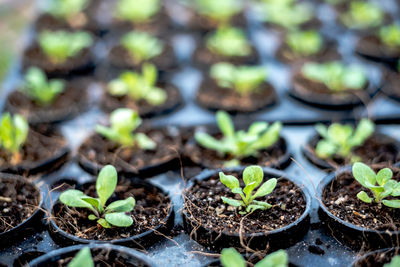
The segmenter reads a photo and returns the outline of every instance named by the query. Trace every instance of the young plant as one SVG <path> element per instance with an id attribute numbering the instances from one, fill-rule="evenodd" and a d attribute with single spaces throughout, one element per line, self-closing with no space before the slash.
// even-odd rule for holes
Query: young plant
<path id="1" fill-rule="evenodd" d="M 207 38 L 206 43 L 207 48 L 214 54 L 221 55 L 227 57 L 231 57 L 238 56 L 242 57 L 251 55 L 252 50 L 251 46 L 245 34 L 241 29 L 235 28 L 227 28 L 223 27 L 219 28 Z"/>
<path id="2" fill-rule="evenodd" d="M 325 125 L 321 124 L 316 125 L 316 129 L 322 139 L 318 142 L 315 151 L 317 156 L 323 159 L 331 158 L 336 155 L 338 155 L 346 159 L 350 159 L 353 163 L 354 162 L 360 159 L 352 153 L 353 149 L 358 146 L 362 145 L 373 133 L 375 129 L 374 123 L 368 119 L 363 118 L 359 123 L 355 130 L 351 125 L 343 125 L 338 123 L 334 123 L 327 128 Z"/>
<path id="3" fill-rule="evenodd" d="M 210 76 L 215 80 L 219 86 L 224 88 L 233 89 L 237 92 L 242 95 L 247 95 L 254 92 L 258 90 L 261 84 L 265 81 L 267 76 L 266 71 L 263 67 L 253 66 L 239 66 L 237 67 L 229 63 L 218 63 L 213 65 L 210 71 Z"/>
<path id="4" fill-rule="evenodd" d="M 111 127 L 107 127 L 100 125 L 96 125 L 96 132 L 97 132 L 106 138 L 123 146 L 128 147 L 132 147 L 136 146 L 141 149 L 148 150 L 153 150 L 156 148 L 156 144 L 153 140 L 148 137 L 143 133 L 133 133 L 138 128 L 142 121 L 137 112 L 133 110 L 125 108 L 121 108 L 115 110 L 111 113 L 110 118 Z"/>
<path id="5" fill-rule="evenodd" d="M 121 43 L 124 48 L 128 51 L 132 59 L 135 64 L 139 64 L 143 62 L 151 59 L 159 55 L 163 52 L 164 45 L 162 41 L 155 37 L 145 32 L 133 31 L 126 34 L 121 38 Z"/>
<path id="6" fill-rule="evenodd" d="M 78 32 L 54 31 L 55 32 L 48 31 L 44 31 L 39 34 L 38 40 L 40 47 L 45 54 L 53 63 L 58 64 L 65 62 L 69 58 L 71 58 L 79 54 L 83 49 L 92 46 L 93 40 L 89 33 L 80 31 Z"/>
<path id="7" fill-rule="evenodd" d="M 275 24 L 287 29 L 296 29 L 298 26 L 311 20 L 313 16 L 313 11 L 312 7 L 307 3 L 297 3 L 295 4 L 264 4 L 262 7 L 262 12 L 264 15 L 264 21 Z"/>
<path id="8" fill-rule="evenodd" d="M 224 197 L 221 197 L 224 203 L 234 207 L 242 207 L 245 210 L 238 212 L 243 215 L 256 210 L 264 210 L 268 209 L 272 207 L 269 203 L 255 200 L 257 198 L 263 197 L 270 194 L 275 188 L 277 183 L 277 178 L 272 178 L 265 182 L 261 186 L 263 180 L 264 174 L 263 169 L 259 166 L 250 166 L 246 167 L 243 173 L 243 179 L 245 186 L 243 189 L 240 187 L 240 183 L 238 179 L 231 175 L 226 175 L 222 172 L 219 172 L 220 181 L 226 186 L 234 193 L 240 195 L 242 200 L 238 200 Z M 261 185 L 257 190 L 254 194 L 253 192 L 259 185 Z"/>
<path id="9" fill-rule="evenodd" d="M 47 80 L 46 74 L 40 69 L 35 67 L 30 67 L 27 71 L 24 82 L 20 90 L 23 93 L 27 96 L 38 105 L 43 106 L 47 106 L 51 104 L 59 94 L 63 92 L 65 88 L 65 83 L 61 80 L 55 79 L 51 80 Z"/>
<path id="10" fill-rule="evenodd" d="M 282 250 L 278 250 L 268 255 L 263 259 L 254 265 L 254 267 L 288 267 L 289 261 L 286 251 Z M 245 260 L 242 255 L 233 248 L 224 248 L 221 253 L 220 260 L 223 267 L 246 267 L 247 265 Z"/>
<path id="11" fill-rule="evenodd" d="M 317 31 L 313 30 L 309 30 L 307 31 L 295 31 L 288 34 L 286 38 L 286 43 L 295 54 L 303 56 L 308 56 L 317 54 L 321 49 L 323 45 L 323 40 L 321 35 Z"/>
<path id="12" fill-rule="evenodd" d="M 116 7 L 115 13 L 117 18 L 127 21 L 131 21 L 132 23 L 137 24 L 145 23 L 149 21 L 158 13 L 161 8 L 161 0 L 118 0 Z"/>
<path id="13" fill-rule="evenodd" d="M 6 151 L 11 157 L 10 164 L 15 165 L 21 162 L 21 158 L 20 149 L 24 144 L 27 138 L 29 130 L 29 126 L 27 122 L 21 115 L 17 114 L 11 117 L 10 113 L 5 113 L 1 116 L 0 123 L 0 147 Z"/>
<path id="14" fill-rule="evenodd" d="M 400 255 L 398 255 L 394 256 L 391 260 L 391 262 L 384 265 L 383 267 L 396 267 L 400 266 Z"/>
<path id="15" fill-rule="evenodd" d="M 396 208 L 400 208 L 400 199 L 384 199 L 390 197 L 400 197 L 400 182 L 394 181 L 392 171 L 388 168 L 381 169 L 377 174 L 368 166 L 360 162 L 355 162 L 352 168 L 352 172 L 355 179 L 364 187 L 370 190 L 373 196 L 372 198 L 364 191 L 360 191 L 357 195 L 358 199 L 366 203 L 370 203 L 374 202 L 379 204 L 381 203 L 387 207 Z"/>
<path id="16" fill-rule="evenodd" d="M 78 252 L 68 265 L 68 267 L 94 267 L 94 263 L 92 257 L 91 252 L 89 247 L 84 247 Z"/>
<path id="17" fill-rule="evenodd" d="M 125 214 L 131 212 L 135 206 L 135 199 L 132 197 L 122 200 L 118 200 L 106 205 L 107 200 L 109 199 L 114 192 L 117 184 L 117 170 L 111 165 L 107 165 L 101 169 L 96 182 L 96 191 L 99 198 L 94 198 L 86 195 L 81 191 L 74 189 L 70 189 L 62 193 L 59 198 L 62 203 L 69 207 L 84 208 L 88 209 L 93 213 L 88 216 L 88 220 L 97 220 L 98 224 L 105 228 L 111 228 L 112 226 L 121 227 L 128 227 L 133 224 L 133 220 L 130 215 Z"/>
<path id="18" fill-rule="evenodd" d="M 382 27 L 379 31 L 379 37 L 382 42 L 386 45 L 392 48 L 399 48 L 400 46 L 400 26 L 397 24 L 393 24 L 386 26 Z"/>
<path id="19" fill-rule="evenodd" d="M 225 163 L 226 166 L 235 166 L 240 164 L 239 160 L 251 156 L 257 157 L 260 151 L 268 148 L 275 144 L 279 139 L 282 126 L 281 122 L 276 122 L 269 126 L 269 124 L 265 122 L 256 122 L 252 124 L 247 132 L 243 130 L 235 132 L 233 122 L 227 113 L 223 111 L 218 111 L 216 115 L 217 123 L 223 135 L 221 139 L 217 139 L 204 132 L 196 132 L 195 137 L 196 142 L 207 149 L 210 149 L 216 151 L 223 156 L 227 155 L 234 159 Z"/>
<path id="20" fill-rule="evenodd" d="M 196 0 L 196 7 L 199 13 L 204 16 L 209 18 L 214 21 L 218 22 L 219 25 L 227 25 L 233 16 L 241 12 L 243 8 L 243 0 L 217 0 L 219 1 L 211 0 Z"/>
<path id="21" fill-rule="evenodd" d="M 384 17 L 384 13 L 381 8 L 377 4 L 366 1 L 354 1 L 350 3 L 350 9 L 346 13 L 342 14 L 341 19 L 344 24 L 348 27 L 354 29 L 366 29 L 371 27 L 375 27 L 381 25 Z"/>
<path id="22" fill-rule="evenodd" d="M 363 70 L 359 67 L 354 65 L 347 66 L 337 61 L 322 63 L 318 63 L 312 62 L 304 64 L 301 70 L 303 75 L 308 79 L 318 82 L 323 83 L 326 87 L 332 91 L 337 92 L 347 90 L 360 90 L 364 89 L 367 83 L 367 79 L 365 74 Z"/>
<path id="23" fill-rule="evenodd" d="M 63 19 L 65 20 L 69 20 L 73 18 L 84 10 L 89 4 L 89 0 L 58 0 L 54 1 L 49 1 L 47 4 L 46 12 L 57 18 Z"/>
<path id="24" fill-rule="evenodd" d="M 153 106 L 157 106 L 163 104 L 167 100 L 167 96 L 166 91 L 156 86 L 157 78 L 157 70 L 154 65 L 148 64 L 144 64 L 142 67 L 142 74 L 141 74 L 135 72 L 127 71 L 121 74 L 118 78 L 111 81 L 108 85 L 108 91 L 111 95 L 118 96 L 122 96 L 126 95 L 135 100 L 136 101 L 144 100 Z"/>

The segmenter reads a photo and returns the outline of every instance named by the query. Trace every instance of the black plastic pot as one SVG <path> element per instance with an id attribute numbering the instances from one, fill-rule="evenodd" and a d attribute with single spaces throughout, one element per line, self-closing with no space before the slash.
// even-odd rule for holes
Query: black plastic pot
<path id="1" fill-rule="evenodd" d="M 43 204 L 44 202 L 43 195 L 40 189 L 35 185 L 22 177 L 15 175 L 0 173 L 0 180 L 6 179 L 7 180 L 16 180 L 20 181 L 24 183 L 31 184 L 39 193 L 40 198 L 39 203 L 37 208 L 30 217 L 26 219 L 18 225 L 7 231 L 0 234 L 0 248 L 8 247 L 17 242 L 25 238 L 42 227 L 41 220 L 44 214 L 43 209 Z"/>
<path id="2" fill-rule="evenodd" d="M 64 259 L 72 257 L 73 258 L 81 249 L 85 247 L 89 247 L 91 251 L 93 258 L 96 254 L 96 252 L 106 251 L 108 256 L 111 260 L 115 260 L 120 257 L 124 260 L 123 265 L 128 266 L 155 267 L 156 265 L 149 257 L 144 254 L 134 250 L 121 246 L 112 245 L 108 244 L 90 244 L 86 245 L 78 245 L 59 249 L 52 251 L 29 262 L 28 266 L 34 267 L 47 266 L 59 266 L 57 261 Z"/>
<path id="3" fill-rule="evenodd" d="M 400 81 L 400 74 L 396 71 L 387 70 L 384 74 L 384 80 L 385 78 L 386 82 L 384 85 L 381 90 L 384 94 L 393 99 L 397 101 L 400 101 L 400 85 L 399 87 Z"/>
<path id="4" fill-rule="evenodd" d="M 262 232 L 251 234 L 244 234 L 243 239 L 248 241 L 251 240 L 251 244 L 247 244 L 251 249 L 258 250 L 262 250 L 267 247 L 272 251 L 283 248 L 287 248 L 300 241 L 308 231 L 310 222 L 311 200 L 311 196 L 307 188 L 298 185 L 290 179 L 283 178 L 292 182 L 301 188 L 303 197 L 306 203 L 305 211 L 303 213 L 297 220 L 281 228 L 266 232 Z M 183 221 L 185 230 L 191 237 L 202 245 L 212 249 L 210 250 L 218 251 L 228 247 L 242 248 L 239 234 L 231 234 L 224 232 L 218 232 L 190 220 L 187 211 L 183 207 L 182 212 Z M 220 170 L 206 170 L 194 178 L 194 180 L 206 180 L 217 175 Z M 287 176 L 283 172 L 269 168 L 263 168 L 266 177 L 283 177 Z M 229 169 L 229 171 L 236 172 L 242 172 L 245 167 L 239 167 L 237 168 Z M 188 191 L 193 184 L 193 180 L 188 185 L 187 189 Z"/>
<path id="5" fill-rule="evenodd" d="M 358 250 L 362 248 L 368 250 L 391 247 L 399 245 L 400 231 L 376 230 L 360 227 L 334 216 L 328 209 L 322 201 L 323 193 L 326 186 L 330 185 L 330 183 L 340 175 L 344 173 L 351 173 L 351 166 L 346 166 L 337 171 L 330 174 L 321 181 L 317 189 L 317 198 L 320 202 L 318 213 L 324 227 L 326 231 L 339 241 L 352 248 Z"/>
<path id="6" fill-rule="evenodd" d="M 49 221 L 49 232 L 55 242 L 62 246 L 67 246 L 79 244 L 88 244 L 92 243 L 101 244 L 110 244 L 121 245 L 141 249 L 149 247 L 162 239 L 164 234 L 168 235 L 174 224 L 174 208 L 171 200 L 171 205 L 168 214 L 161 224 L 156 227 L 155 228 L 131 237 L 111 240 L 93 240 L 81 238 L 66 232 L 57 225 L 52 217 Z M 161 193 L 166 196 L 168 195 L 165 191 L 158 187 L 142 180 L 138 179 L 134 179 L 131 186 L 135 186 L 149 188 L 156 188 Z M 54 217 L 53 212 L 54 208 L 62 204 L 57 200 L 51 208 L 50 214 Z M 87 183 L 78 188 L 82 188 L 92 183 Z"/>
<path id="7" fill-rule="evenodd" d="M 399 254 L 400 248 L 396 246 L 396 248 L 383 249 L 375 251 L 370 252 L 355 260 L 349 267 L 381 267 L 385 264 L 390 262 L 392 257 Z"/>

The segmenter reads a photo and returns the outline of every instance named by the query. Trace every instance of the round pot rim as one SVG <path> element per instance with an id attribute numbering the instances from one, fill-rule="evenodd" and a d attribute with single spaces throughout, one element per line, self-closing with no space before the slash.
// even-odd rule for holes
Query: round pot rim
<path id="1" fill-rule="evenodd" d="M 263 232 L 249 233 L 244 234 L 245 237 L 259 237 L 273 234 L 283 232 L 297 225 L 309 216 L 311 211 L 312 198 L 308 188 L 302 184 L 286 175 L 284 172 L 272 168 L 266 167 L 262 167 L 264 174 L 270 175 L 278 178 L 282 178 L 291 182 L 301 189 L 301 193 L 306 203 L 305 205 L 305 209 L 301 216 L 293 222 L 280 228 L 275 229 L 267 232 Z M 237 172 L 242 173 L 246 167 L 241 166 L 239 167 L 230 168 L 226 168 L 211 170 L 207 169 L 202 172 L 191 179 L 185 189 L 184 193 L 192 188 L 194 180 L 206 180 L 216 175 L 221 171 Z M 241 236 L 235 232 L 234 234 L 223 231 L 220 233 L 225 235 L 239 238 Z M 188 217 L 184 207 L 182 209 L 182 214 L 184 217 Z M 202 226 L 205 230 L 212 232 L 213 230 L 207 227 Z"/>
<path id="2" fill-rule="evenodd" d="M 75 245 L 57 249 L 49 252 L 29 262 L 28 266 L 35 266 L 40 263 L 44 261 L 48 260 L 54 257 L 63 255 L 63 254 L 75 251 L 78 251 L 85 247 L 89 247 L 91 249 L 97 249 L 95 248 L 114 250 L 122 252 L 128 256 L 134 258 L 136 258 L 146 264 L 150 266 L 156 266 L 154 262 L 148 257 L 144 254 L 140 252 L 130 248 L 123 246 L 111 244 L 103 243 L 105 244 L 92 243 L 88 243 L 90 244 L 85 244 Z"/>
<path id="3" fill-rule="evenodd" d="M 389 252 L 393 250 L 397 250 L 400 251 L 400 247 L 392 247 L 390 248 L 385 248 L 377 250 L 371 251 L 359 257 L 352 262 L 348 267 L 353 267 L 357 265 L 355 264 L 362 260 L 372 255 L 380 253 Z"/>

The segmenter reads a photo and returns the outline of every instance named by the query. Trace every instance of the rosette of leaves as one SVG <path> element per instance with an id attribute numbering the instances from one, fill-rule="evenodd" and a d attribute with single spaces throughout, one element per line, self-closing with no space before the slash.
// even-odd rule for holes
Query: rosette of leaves
<path id="1" fill-rule="evenodd" d="M 216 114 L 217 123 L 220 130 L 223 135 L 222 139 L 217 139 L 204 132 L 195 132 L 195 141 L 204 148 L 216 151 L 222 156 L 226 156 L 227 155 L 233 159 L 225 163 L 225 166 L 235 166 L 240 165 L 240 159 L 252 156 L 257 157 L 260 151 L 268 148 L 275 144 L 279 139 L 282 126 L 281 122 L 276 122 L 271 125 L 265 122 L 254 122 L 249 128 L 247 132 L 243 130 L 235 131 L 233 123 L 231 119 L 227 113 L 223 111 L 218 111 Z"/>
<path id="2" fill-rule="evenodd" d="M 334 92 L 338 92 L 346 90 L 360 90 L 364 89 L 367 83 L 367 78 L 364 71 L 361 67 L 355 65 L 351 65 L 347 66 L 340 62 L 336 61 L 331 61 L 333 62 L 321 63 L 310 62 L 303 65 L 301 71 L 305 78 L 317 82 L 322 83 L 329 89 Z"/>
<path id="3" fill-rule="evenodd" d="M 235 66 L 232 64 L 223 62 L 212 65 L 210 72 L 210 75 L 217 83 L 220 87 L 234 90 L 241 95 L 247 95 L 257 91 L 262 83 L 266 81 L 267 75 L 266 70 L 260 66 Z"/>
<path id="4" fill-rule="evenodd" d="M 320 33 L 314 30 L 309 30 L 305 31 L 294 31 L 289 33 L 286 37 L 286 42 L 289 47 L 295 54 L 303 56 L 307 56 L 314 55 L 320 52 L 322 48 L 323 44 L 323 39 Z"/>
<path id="5" fill-rule="evenodd" d="M 131 22 L 135 24 L 140 24 L 148 22 L 160 11 L 161 7 L 161 0 L 118 0 L 115 9 L 115 15 L 118 19 Z"/>
<path id="6" fill-rule="evenodd" d="M 62 193 L 59 198 L 62 203 L 68 207 L 83 208 L 89 209 L 92 213 L 88 217 L 89 220 L 96 220 L 98 224 L 105 228 L 111 228 L 112 226 L 121 227 L 128 227 L 133 224 L 133 220 L 131 216 L 127 214 L 127 213 L 132 211 L 135 205 L 135 199 L 132 197 L 122 200 L 118 200 L 106 205 L 108 200 L 114 192 L 116 187 L 118 178 L 116 169 L 111 165 L 107 165 L 101 169 L 96 182 L 96 190 L 98 198 L 91 197 L 86 195 L 81 191 L 74 189 L 70 189 Z"/>
<path id="7" fill-rule="evenodd" d="M 78 252 L 68 265 L 68 267 L 94 267 L 94 264 L 90 249 L 89 247 L 84 247 Z"/>
<path id="8" fill-rule="evenodd" d="M 392 24 L 390 25 L 381 27 L 379 31 L 379 37 L 382 42 L 386 45 L 392 48 L 399 48 L 400 46 L 400 26 L 397 24 Z"/>
<path id="9" fill-rule="evenodd" d="M 201 15 L 211 19 L 212 20 L 218 22 L 219 25 L 227 25 L 233 16 L 241 12 L 243 8 L 243 0 L 217 0 L 219 1 L 211 0 L 196 0 L 195 5 L 197 10 Z"/>
<path id="10" fill-rule="evenodd" d="M 86 8 L 87 8 L 90 2 L 90 0 L 54 0 L 52 1 L 48 1 L 46 6 L 46 10 L 45 11 L 55 17 L 58 18 L 65 20 L 69 20 L 73 18 L 74 18 Z"/>
<path id="11" fill-rule="evenodd" d="M 48 106 L 53 103 L 57 96 L 64 91 L 65 87 L 64 81 L 57 79 L 48 80 L 45 73 L 41 69 L 34 67 L 30 67 L 25 74 L 24 81 L 20 90 L 24 94 L 34 102 L 38 105 L 43 106 Z"/>
<path id="12" fill-rule="evenodd" d="M 352 168 L 352 172 L 354 177 L 363 187 L 368 189 L 372 194 L 372 198 L 366 191 L 361 191 L 357 194 L 357 198 L 366 203 L 373 203 L 382 204 L 388 207 L 393 208 L 400 208 L 400 199 L 394 199 L 400 196 L 400 183 L 393 179 L 393 172 L 388 168 L 384 168 L 380 170 L 376 173 L 367 165 L 360 162 L 355 162 Z M 384 199 L 389 198 L 391 199 Z"/>
<path id="13" fill-rule="evenodd" d="M 279 250 L 265 256 L 265 257 L 254 265 L 254 267 L 289 267 L 289 258 L 287 253 L 283 250 Z M 246 261 L 240 253 L 236 249 L 232 248 L 226 248 L 221 251 L 220 261 L 223 267 L 246 267 L 247 265 Z"/>
<path id="14" fill-rule="evenodd" d="M 252 53 L 252 48 L 243 30 L 237 28 L 231 27 L 223 27 L 219 28 L 209 36 L 206 41 L 206 46 L 212 53 L 223 56 L 228 57 L 235 57 L 233 56 L 241 57 L 248 56 Z"/>
<path id="15" fill-rule="evenodd" d="M 89 33 L 81 31 L 75 32 L 70 32 L 59 30 L 61 31 L 44 31 L 39 34 L 38 40 L 40 47 L 50 61 L 56 64 L 63 63 L 68 59 L 76 56 L 85 48 L 90 47 L 93 43 L 93 38 Z"/>
<path id="16" fill-rule="evenodd" d="M 162 105 L 167 100 L 167 96 L 166 91 L 156 86 L 157 78 L 157 70 L 155 66 L 151 64 L 144 64 L 142 67 L 142 74 L 136 73 L 138 72 L 127 71 L 121 74 L 118 78 L 111 81 L 108 85 L 107 89 L 110 94 L 114 96 L 127 96 L 136 101 L 143 100 L 154 106 Z"/>
<path id="17" fill-rule="evenodd" d="M 268 180 L 261 185 L 263 181 L 264 173 L 260 166 L 250 166 L 246 167 L 243 173 L 243 179 L 245 186 L 243 189 L 240 186 L 240 182 L 235 176 L 231 175 L 226 175 L 222 172 L 219 172 L 220 181 L 234 193 L 240 195 L 241 200 L 232 199 L 220 196 L 224 203 L 234 207 L 242 207 L 242 210 L 238 212 L 243 215 L 256 210 L 264 210 L 268 209 L 272 207 L 269 203 L 262 201 L 255 200 L 256 198 L 260 198 L 270 194 L 275 188 L 277 183 L 277 178 L 272 178 Z M 254 192 L 254 191 L 258 186 L 259 188 Z"/>
<path id="18" fill-rule="evenodd" d="M 139 64 L 143 62 L 147 61 L 159 55 L 163 52 L 164 46 L 163 42 L 157 38 L 152 36 L 152 35 L 145 32 L 136 31 L 132 31 L 124 35 L 121 39 L 121 44 L 128 52 L 132 59 L 135 64 Z"/>
<path id="19" fill-rule="evenodd" d="M 150 138 L 143 133 L 136 133 L 134 132 L 140 125 L 142 121 L 137 112 L 133 110 L 125 108 L 121 108 L 113 111 L 110 116 L 110 127 L 99 125 L 96 126 L 96 132 L 100 134 L 109 140 L 117 143 L 125 147 L 137 147 L 141 149 L 148 150 L 154 150 L 156 147 L 156 143 Z"/>
<path id="20" fill-rule="evenodd" d="M 382 24 L 384 17 L 384 13 L 381 7 L 374 3 L 367 1 L 354 1 L 350 3 L 350 8 L 347 12 L 342 14 L 340 18 L 343 23 L 348 27 L 352 29 L 366 29 L 379 26 Z"/>
<path id="21" fill-rule="evenodd" d="M 360 158 L 353 154 L 353 149 L 357 147 L 363 145 L 366 140 L 374 133 L 375 127 L 374 123 L 368 119 L 363 118 L 359 123 L 355 130 L 352 125 L 343 125 L 338 123 L 334 123 L 328 127 L 322 124 L 319 124 L 315 127 L 322 139 L 318 142 L 315 150 L 316 154 L 319 158 L 325 159 L 332 158 L 335 156 L 339 156 L 349 160 L 353 162 L 360 160 Z"/>

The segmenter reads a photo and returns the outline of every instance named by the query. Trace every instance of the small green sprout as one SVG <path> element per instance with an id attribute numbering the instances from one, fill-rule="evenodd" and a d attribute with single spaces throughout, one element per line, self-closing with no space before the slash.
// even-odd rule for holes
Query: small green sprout
<path id="1" fill-rule="evenodd" d="M 400 47 L 400 26 L 397 24 L 393 24 L 386 26 L 382 27 L 379 31 L 379 37 L 382 42 L 390 47 L 395 48 L 396 48 Z"/>
<path id="2" fill-rule="evenodd" d="M 307 3 L 298 3 L 294 4 L 264 4 L 262 7 L 262 11 L 265 15 L 264 17 L 264 21 L 278 25 L 287 29 L 295 29 L 299 26 L 311 20 L 313 16 L 313 11 L 312 7 Z"/>
<path id="3" fill-rule="evenodd" d="M 86 195 L 81 191 L 74 189 L 70 189 L 62 193 L 59 198 L 62 203 L 69 207 L 86 208 L 93 212 L 88 217 L 89 220 L 97 220 L 98 224 L 105 228 L 111 228 L 112 226 L 121 227 L 130 227 L 133 223 L 133 219 L 125 213 L 132 211 L 135 206 L 135 200 L 132 196 L 124 200 L 118 200 L 106 205 L 107 200 L 109 199 L 114 192 L 117 184 L 117 170 L 111 165 L 107 165 L 101 169 L 96 182 L 96 189 L 98 198 L 94 198 Z"/>
<path id="4" fill-rule="evenodd" d="M 321 35 L 317 31 L 313 30 L 306 31 L 295 31 L 288 34 L 286 38 L 286 42 L 290 48 L 295 54 L 303 56 L 308 56 L 317 54 L 321 49 L 323 45 L 323 39 Z"/>
<path id="5" fill-rule="evenodd" d="M 277 178 L 272 178 L 265 182 L 261 186 L 263 180 L 264 174 L 263 169 L 259 166 L 250 166 L 246 167 L 243 173 L 243 180 L 245 184 L 244 190 L 240 186 L 239 180 L 235 177 L 231 175 L 226 175 L 222 172 L 219 172 L 220 181 L 234 193 L 241 196 L 242 200 L 231 199 L 225 197 L 221 197 L 224 203 L 234 207 L 243 207 L 246 211 L 240 211 L 239 214 L 246 214 L 253 211 L 258 210 L 264 210 L 268 209 L 272 207 L 269 203 L 255 200 L 257 198 L 263 197 L 270 194 L 275 188 L 277 183 Z M 255 193 L 252 193 L 256 187 L 260 186 Z"/>
<path id="6" fill-rule="evenodd" d="M 265 81 L 267 76 L 266 71 L 263 67 L 253 66 L 239 66 L 237 67 L 229 63 L 218 63 L 213 65 L 210 71 L 210 76 L 217 81 L 218 85 L 224 88 L 233 89 L 237 92 L 242 95 L 247 95 L 258 90 L 261 84 Z"/>
<path id="7" fill-rule="evenodd" d="M 61 80 L 55 79 L 51 80 L 47 80 L 46 74 L 40 69 L 35 67 L 30 67 L 27 71 L 23 85 L 20 90 L 23 93 L 31 99 L 37 104 L 41 106 L 47 106 L 51 104 L 59 94 L 63 92 L 65 88 L 65 83 Z"/>
<path id="8" fill-rule="evenodd" d="M 263 259 L 254 265 L 254 267 L 288 267 L 289 261 L 288 255 L 287 255 L 286 251 L 282 250 L 278 250 L 268 255 Z M 245 260 L 242 255 L 233 248 L 226 248 L 222 250 L 220 260 L 223 267 L 246 267 L 247 265 Z"/>
<path id="9" fill-rule="evenodd" d="M 135 24 L 145 23 L 149 21 L 160 11 L 161 7 L 161 0 L 119 0 L 116 6 L 116 17 L 122 20 L 129 21 Z"/>
<path id="10" fill-rule="evenodd" d="M 151 59 L 159 55 L 163 52 L 164 45 L 162 41 L 155 37 L 145 32 L 133 31 L 126 34 L 121 38 L 121 43 L 124 48 L 128 51 L 132 59 L 135 64 L 139 64 L 143 62 Z"/>
<path id="11" fill-rule="evenodd" d="M 207 38 L 206 43 L 207 48 L 213 53 L 219 55 L 229 57 L 238 56 L 242 57 L 244 56 L 248 56 L 251 54 L 252 50 L 251 46 L 245 34 L 241 29 L 235 28 L 228 28 L 222 27 L 224 28 L 219 28 Z"/>
<path id="12" fill-rule="evenodd" d="M 94 267 L 94 263 L 92 257 L 91 252 L 89 247 L 84 247 L 78 252 L 68 265 L 68 267 Z"/>
<path id="13" fill-rule="evenodd" d="M 387 207 L 396 208 L 400 208 L 400 199 L 383 199 L 389 197 L 400 197 L 400 183 L 391 178 L 393 177 L 393 172 L 388 168 L 381 169 L 377 174 L 368 166 L 360 162 L 355 162 L 352 168 L 352 172 L 355 179 L 364 187 L 369 189 L 373 193 L 373 198 L 369 197 L 369 196 L 365 191 L 361 191 L 356 195 L 360 200 L 366 203 L 370 203 L 374 202 L 379 204 L 381 203 Z"/>
<path id="14" fill-rule="evenodd" d="M 396 267 L 400 266 L 400 255 L 398 255 L 394 256 L 391 260 L 391 262 L 384 265 L 383 267 Z"/>
<path id="15" fill-rule="evenodd" d="M 214 21 L 217 21 L 221 25 L 227 25 L 232 17 L 237 14 L 241 12 L 243 8 L 243 0 L 217 0 L 219 1 L 211 0 L 196 0 L 196 5 L 197 9 L 200 14 L 209 18 Z"/>
<path id="16" fill-rule="evenodd" d="M 156 86 L 157 78 L 157 70 L 154 65 L 150 64 L 144 64 L 142 67 L 142 76 L 138 73 L 129 71 L 122 73 L 118 78 L 111 81 L 108 85 L 108 91 L 111 95 L 118 96 L 122 96 L 127 95 L 136 101 L 144 100 L 150 104 L 154 106 L 161 105 L 167 100 L 167 96 L 166 91 Z"/>
<path id="17" fill-rule="evenodd" d="M 360 159 L 352 153 L 353 149 L 358 146 L 362 145 L 373 133 L 375 129 L 374 123 L 368 119 L 363 118 L 359 123 L 355 130 L 351 125 L 344 125 L 337 123 L 333 123 L 328 129 L 325 125 L 321 124 L 316 125 L 316 129 L 319 134 L 322 138 L 318 143 L 316 147 L 316 155 L 319 157 L 324 159 L 331 158 L 335 155 L 338 155 L 344 158 L 349 159 L 354 162 Z"/>
<path id="18" fill-rule="evenodd" d="M 110 118 L 111 127 L 107 127 L 100 125 L 96 125 L 96 132 L 102 135 L 106 138 L 123 146 L 130 147 L 136 146 L 141 149 L 148 150 L 154 150 L 156 147 L 156 143 L 151 139 L 143 133 L 133 133 L 138 128 L 142 121 L 137 112 L 133 110 L 125 108 L 121 108 L 115 110 L 111 113 Z"/>
<path id="19" fill-rule="evenodd" d="M 76 15 L 82 12 L 89 4 L 89 0 L 59 0 L 55 1 L 49 1 L 47 4 L 46 12 L 52 15 L 52 16 L 66 20 L 72 18 Z"/>
<path id="20" fill-rule="evenodd" d="M 382 24 L 384 16 L 384 14 L 380 6 L 374 3 L 366 1 L 354 1 L 350 3 L 350 9 L 346 13 L 342 14 L 341 19 L 344 24 L 348 27 L 352 29 L 365 29 L 378 26 Z"/>
<path id="21" fill-rule="evenodd" d="M 39 34 L 39 44 L 41 48 L 46 55 L 52 63 L 59 64 L 65 62 L 67 59 L 78 55 L 83 49 L 91 46 L 93 42 L 93 39 L 89 33 L 80 31 L 78 32 L 54 31 L 55 32 L 48 31 L 44 31 Z"/>
<path id="22" fill-rule="evenodd" d="M 281 122 L 276 122 L 269 126 L 269 124 L 265 122 L 255 122 L 250 126 L 248 131 L 241 130 L 236 132 L 235 131 L 233 123 L 231 119 L 227 113 L 223 111 L 218 111 L 216 114 L 217 123 L 223 135 L 221 139 L 216 139 L 208 134 L 203 132 L 196 132 L 195 139 L 200 145 L 207 149 L 210 149 L 218 152 L 223 156 L 230 155 L 228 156 L 235 158 L 231 161 L 226 162 L 226 166 L 235 166 L 240 164 L 239 160 L 251 156 L 256 157 L 260 151 L 268 148 L 275 144 L 279 139 L 282 126 Z"/>
<path id="23" fill-rule="evenodd" d="M 303 75 L 308 79 L 318 82 L 323 83 L 329 89 L 333 91 L 356 90 L 363 90 L 367 83 L 367 79 L 363 69 L 355 65 L 347 66 L 341 63 L 336 61 L 324 63 L 319 63 L 311 62 L 304 64 L 301 70 Z"/>
<path id="24" fill-rule="evenodd" d="M 29 130 L 29 126 L 25 118 L 18 114 L 11 116 L 10 113 L 5 113 L 1 116 L 0 125 L 0 147 L 10 154 L 11 158 L 10 162 L 13 166 L 21 162 L 21 157 L 20 150 L 26 141 L 28 134 Z"/>

